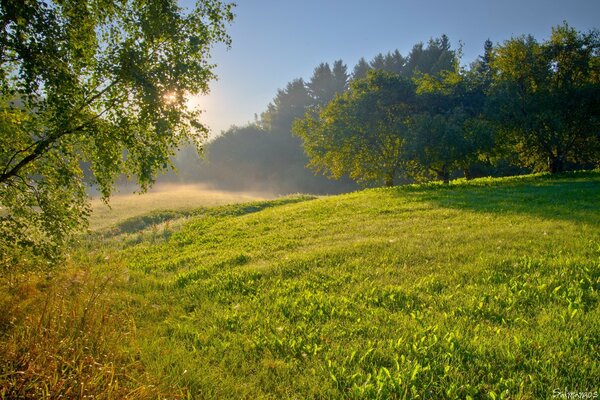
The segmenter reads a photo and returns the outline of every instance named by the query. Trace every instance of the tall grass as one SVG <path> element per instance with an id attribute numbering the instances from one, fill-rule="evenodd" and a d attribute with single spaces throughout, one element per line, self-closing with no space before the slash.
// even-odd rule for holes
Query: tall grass
<path id="1" fill-rule="evenodd" d="M 126 278 L 116 266 L 106 270 L 100 275 L 92 274 L 89 269 L 71 265 L 63 270 L 51 274 L 35 272 L 13 273 L 2 277 L 0 307 L 3 311 L 0 318 L 0 399 L 42 399 L 71 398 L 75 399 L 92 398 L 99 399 L 150 398 L 159 396 L 160 392 L 151 382 L 135 353 L 135 324 L 122 304 L 116 309 L 110 298 L 116 285 L 123 284 Z"/>

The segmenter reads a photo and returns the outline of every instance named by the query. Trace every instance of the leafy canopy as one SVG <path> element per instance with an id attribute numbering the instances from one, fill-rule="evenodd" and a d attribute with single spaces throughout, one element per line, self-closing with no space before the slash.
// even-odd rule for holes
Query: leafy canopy
<path id="1" fill-rule="evenodd" d="M 495 118 L 501 128 L 504 140 L 511 143 L 517 151 L 523 164 L 542 171 L 561 172 L 566 168 L 568 163 L 582 163 L 598 161 L 600 152 L 600 35 L 598 31 L 580 33 L 566 24 L 553 28 L 551 38 L 541 44 L 530 35 L 511 39 L 496 48 L 491 64 L 494 75 L 493 89 L 490 98 L 493 107 L 496 111 Z"/>
<path id="2" fill-rule="evenodd" d="M 225 26 L 233 20 L 232 5 L 218 0 L 200 0 L 192 10 L 181 9 L 176 0 L 2 0 L 0 7 L 0 174 L 0 265 L 10 265 L 24 251 L 50 258 L 57 256 L 66 237 L 84 221 L 88 211 L 83 177 L 84 167 L 105 199 L 109 197 L 115 178 L 121 174 L 136 178 L 144 191 L 152 183 L 155 174 L 169 166 L 169 158 L 180 144 L 188 140 L 200 146 L 208 131 L 198 120 L 199 112 L 188 108 L 186 104 L 190 95 L 208 92 L 208 82 L 214 77 L 208 53 L 215 43 L 230 43 Z"/>
<path id="3" fill-rule="evenodd" d="M 448 183 L 452 170 L 462 169 L 466 177 L 470 178 L 470 167 L 493 148 L 492 130 L 484 115 L 485 92 L 487 85 L 483 71 L 462 71 L 457 69 L 453 71 L 443 71 L 437 75 L 423 74 L 416 78 L 419 112 L 413 116 L 412 134 L 410 140 L 411 156 L 428 170 L 433 171 L 439 179 Z"/>
<path id="4" fill-rule="evenodd" d="M 403 152 L 408 131 L 409 118 L 414 109 L 415 93 L 414 86 L 411 81 L 396 74 L 384 71 L 370 70 L 366 78 L 353 81 L 348 91 L 338 96 L 316 115 L 309 113 L 301 120 L 296 121 L 293 128 L 294 133 L 303 139 L 304 149 L 310 160 L 309 166 L 317 171 L 326 173 L 335 178 L 339 178 L 346 174 L 356 181 L 363 182 L 382 181 L 389 186 L 394 185 L 394 180 L 404 166 Z"/>

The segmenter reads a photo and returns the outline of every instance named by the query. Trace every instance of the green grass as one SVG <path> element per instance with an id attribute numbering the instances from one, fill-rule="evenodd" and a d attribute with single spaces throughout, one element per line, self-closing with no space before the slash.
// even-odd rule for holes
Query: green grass
<path id="1" fill-rule="evenodd" d="M 123 354 L 143 366 L 143 373 L 157 383 L 158 392 L 201 399 L 243 398 L 294 399 L 317 398 L 383 399 L 394 398 L 528 399 L 551 398 L 555 391 L 600 392 L 600 172 L 456 182 L 448 186 L 435 184 L 371 190 L 323 198 L 301 197 L 198 210 L 190 214 L 163 214 L 159 219 L 135 219 L 91 239 L 75 258 L 79 263 L 93 264 L 101 271 L 105 263 L 121 268 L 121 280 L 110 288 L 110 307 L 127 315 L 135 329 L 135 340 L 123 344 Z"/>

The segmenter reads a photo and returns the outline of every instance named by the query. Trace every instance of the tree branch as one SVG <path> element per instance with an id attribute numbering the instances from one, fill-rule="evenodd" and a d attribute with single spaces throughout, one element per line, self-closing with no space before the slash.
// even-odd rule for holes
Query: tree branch
<path id="1" fill-rule="evenodd" d="M 3 183 L 7 181 L 12 177 L 17 176 L 17 175 L 21 169 L 41 156 L 52 143 L 57 140 L 65 134 L 54 135 L 56 136 L 50 136 L 43 140 L 37 142 L 33 152 L 28 155 L 22 159 L 16 165 L 6 172 L 3 172 L 0 176 L 0 183 Z"/>
<path id="2" fill-rule="evenodd" d="M 7 172 L 10 166 L 18 155 L 24 153 L 28 151 L 36 145 L 36 143 L 35 142 L 23 149 L 19 150 L 14 153 L 6 164 L 3 171 L 3 174 Z"/>
<path id="3" fill-rule="evenodd" d="M 115 102 L 114 101 L 111 105 L 87 121 L 74 128 L 52 135 L 31 145 L 27 148 L 16 152 L 11 158 L 5 167 L 3 172 L 0 176 L 0 183 L 3 183 L 16 176 L 23 168 L 43 155 L 53 143 L 57 141 L 62 137 L 82 130 L 94 121 L 98 119 L 114 106 Z M 115 80 L 82 104 L 76 111 L 75 114 L 80 113 L 86 107 L 99 98 L 119 81 Z M 34 147 L 33 151 L 22 159 L 14 166 L 10 169 L 10 165 L 17 155 L 22 153 L 32 148 Z"/>

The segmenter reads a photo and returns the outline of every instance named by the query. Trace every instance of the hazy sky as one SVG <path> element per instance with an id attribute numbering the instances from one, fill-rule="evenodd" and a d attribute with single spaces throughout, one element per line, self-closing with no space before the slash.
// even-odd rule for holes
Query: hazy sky
<path id="1" fill-rule="evenodd" d="M 215 48 L 212 54 L 219 80 L 211 84 L 211 94 L 198 100 L 201 108 L 205 110 L 203 120 L 216 134 L 233 124 L 242 125 L 254 119 L 254 113 L 260 114 L 275 95 L 278 88 L 283 88 L 290 80 L 301 77 L 308 80 L 318 63 L 343 59 L 350 71 L 361 56 L 370 59 L 379 52 L 385 53 L 398 49 L 405 56 L 415 43 L 448 34 L 454 49 L 462 41 L 464 54 L 463 63 L 468 64 L 480 54 L 485 40 L 489 38 L 495 43 L 523 34 L 532 34 L 539 39 L 548 38 L 552 27 L 566 21 L 581 32 L 600 27 L 600 0 L 453 0 L 411 0 L 376 0 L 362 1 L 346 0 L 237 0 L 236 19 L 229 29 L 233 42 L 231 49 L 227 50 L 222 46 Z M 190 4 L 194 0 L 184 0 L 183 4 Z"/>

